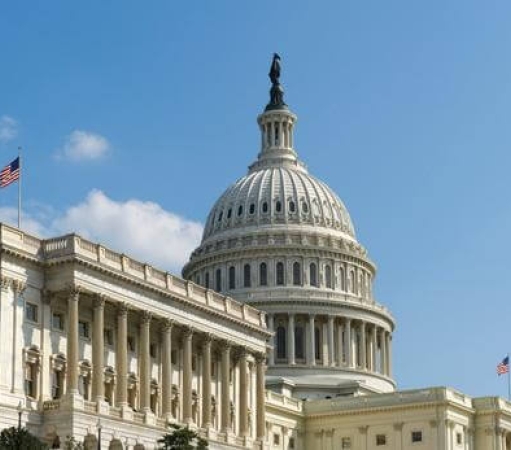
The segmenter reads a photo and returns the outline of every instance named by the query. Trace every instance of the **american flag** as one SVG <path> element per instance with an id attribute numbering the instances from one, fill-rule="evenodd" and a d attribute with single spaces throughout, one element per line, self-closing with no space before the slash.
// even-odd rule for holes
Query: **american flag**
<path id="1" fill-rule="evenodd" d="M 506 356 L 497 366 L 497 373 L 499 376 L 503 374 L 509 373 L 509 356 Z"/>
<path id="2" fill-rule="evenodd" d="M 19 179 L 20 171 L 19 157 L 18 157 L 2 169 L 0 173 L 0 188 L 6 187 L 15 181 Z"/>

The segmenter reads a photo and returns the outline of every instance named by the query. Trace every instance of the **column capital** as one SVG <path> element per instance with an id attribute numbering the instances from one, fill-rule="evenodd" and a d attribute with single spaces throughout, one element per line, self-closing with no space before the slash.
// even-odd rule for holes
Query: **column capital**
<path id="1" fill-rule="evenodd" d="M 121 302 L 117 304 L 117 312 L 118 316 L 123 316 L 128 314 L 128 304 L 125 302 Z"/>
<path id="2" fill-rule="evenodd" d="M 193 335 L 194 331 L 191 327 L 185 327 L 183 330 L 183 331 L 182 335 L 184 339 L 191 339 Z"/>
<path id="3" fill-rule="evenodd" d="M 26 283 L 20 280 L 13 280 L 12 284 L 13 288 L 16 294 L 20 295 L 21 294 L 25 291 L 27 285 L 26 284 Z"/>
<path id="4" fill-rule="evenodd" d="M 65 290 L 68 295 L 68 299 L 71 300 L 77 300 L 79 299 L 79 295 L 83 292 L 83 289 L 79 286 L 73 283 L 69 283 L 66 287 Z"/>
<path id="5" fill-rule="evenodd" d="M 212 345 L 211 344 L 213 340 L 213 335 L 210 333 L 204 333 L 202 336 L 202 342 L 203 346 L 210 345 Z"/>
<path id="6" fill-rule="evenodd" d="M 254 356 L 254 358 L 257 364 L 265 363 L 266 361 L 266 354 L 264 353 L 256 353 Z"/>
<path id="7" fill-rule="evenodd" d="M 404 423 L 405 422 L 398 422 L 393 424 L 393 427 L 395 431 L 401 431 L 403 427 Z"/>
<path id="8" fill-rule="evenodd" d="M 103 309 L 105 305 L 106 300 L 106 296 L 102 294 L 94 294 L 93 299 L 93 306 L 95 309 L 98 308 Z"/>
<path id="9" fill-rule="evenodd" d="M 143 310 L 141 316 L 141 323 L 145 325 L 150 323 L 152 318 L 152 313 L 146 310 Z"/>
<path id="10" fill-rule="evenodd" d="M 175 322 L 173 320 L 169 319 L 164 319 L 161 324 L 161 331 L 164 332 L 169 332 L 171 331 L 173 327 Z"/>
<path id="11" fill-rule="evenodd" d="M 227 351 L 228 351 L 233 347 L 233 343 L 230 341 L 224 340 L 220 342 L 219 346 L 222 352 Z"/>

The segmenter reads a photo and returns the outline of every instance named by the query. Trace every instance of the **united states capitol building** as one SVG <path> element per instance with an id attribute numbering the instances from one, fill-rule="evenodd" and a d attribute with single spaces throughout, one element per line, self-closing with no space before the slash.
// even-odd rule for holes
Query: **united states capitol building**
<path id="1" fill-rule="evenodd" d="M 372 295 L 376 268 L 365 247 L 357 240 L 354 226 L 342 201 L 327 185 L 310 174 L 296 152 L 293 134 L 297 118 L 284 101 L 278 57 L 272 62 L 270 101 L 257 120 L 261 132 L 260 151 L 244 176 L 223 192 L 207 217 L 202 241 L 183 269 L 181 277 L 140 262 L 122 253 L 74 234 L 44 240 L 0 223 L 0 427 L 17 426 L 20 416 L 23 425 L 54 448 L 62 448 L 67 436 L 73 436 L 89 450 L 98 448 L 98 435 L 103 449 L 153 450 L 170 423 L 187 424 L 209 440 L 211 449 L 304 450 L 511 450 L 511 403 L 499 397 L 473 398 L 450 388 L 439 387 L 399 392 L 392 375 L 393 335 L 396 324 L 391 312 Z"/>

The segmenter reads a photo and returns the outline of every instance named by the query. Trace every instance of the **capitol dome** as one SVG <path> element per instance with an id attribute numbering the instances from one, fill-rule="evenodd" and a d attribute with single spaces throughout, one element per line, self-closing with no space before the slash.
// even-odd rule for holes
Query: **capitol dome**
<path id="1" fill-rule="evenodd" d="M 207 219 L 201 244 L 192 254 L 183 271 L 184 277 L 200 285 L 232 297 L 267 312 L 267 327 L 276 334 L 269 343 L 267 388 L 303 398 L 311 398 L 393 391 L 396 385 L 392 377 L 392 335 L 395 325 L 391 313 L 374 299 L 372 285 L 377 271 L 366 250 L 357 240 L 349 213 L 340 198 L 324 183 L 309 174 L 305 165 L 298 157 L 293 142 L 293 131 L 297 118 L 284 103 L 282 87 L 274 73 L 269 103 L 257 119 L 261 132 L 261 148 L 256 160 L 249 166 L 248 173 L 229 187 L 214 204 Z"/>

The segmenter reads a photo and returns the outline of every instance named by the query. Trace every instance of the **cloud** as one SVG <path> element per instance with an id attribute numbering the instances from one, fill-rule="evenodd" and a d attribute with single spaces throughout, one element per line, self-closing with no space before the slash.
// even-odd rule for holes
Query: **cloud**
<path id="1" fill-rule="evenodd" d="M 102 244 L 116 251 L 124 253 L 132 257 L 165 270 L 178 274 L 191 252 L 200 242 L 203 226 L 198 222 L 191 221 L 164 209 L 156 203 L 134 199 L 124 201 L 115 201 L 99 190 L 92 190 L 85 199 L 62 213 L 55 213 L 49 218 L 52 208 L 37 208 L 30 213 L 24 213 L 22 228 L 41 237 L 49 237 L 75 232 L 83 237 Z M 13 208 L 0 208 L 0 220 L 13 225 L 17 224 L 17 210 Z"/>
<path id="2" fill-rule="evenodd" d="M 0 142 L 5 143 L 10 141 L 16 137 L 18 133 L 18 125 L 17 121 L 6 115 L 0 116 Z"/>
<path id="3" fill-rule="evenodd" d="M 106 138 L 98 134 L 80 130 L 74 130 L 67 138 L 62 148 L 57 150 L 56 154 L 57 159 L 66 159 L 74 162 L 99 160 L 104 157 L 110 149 L 110 143 Z"/>

